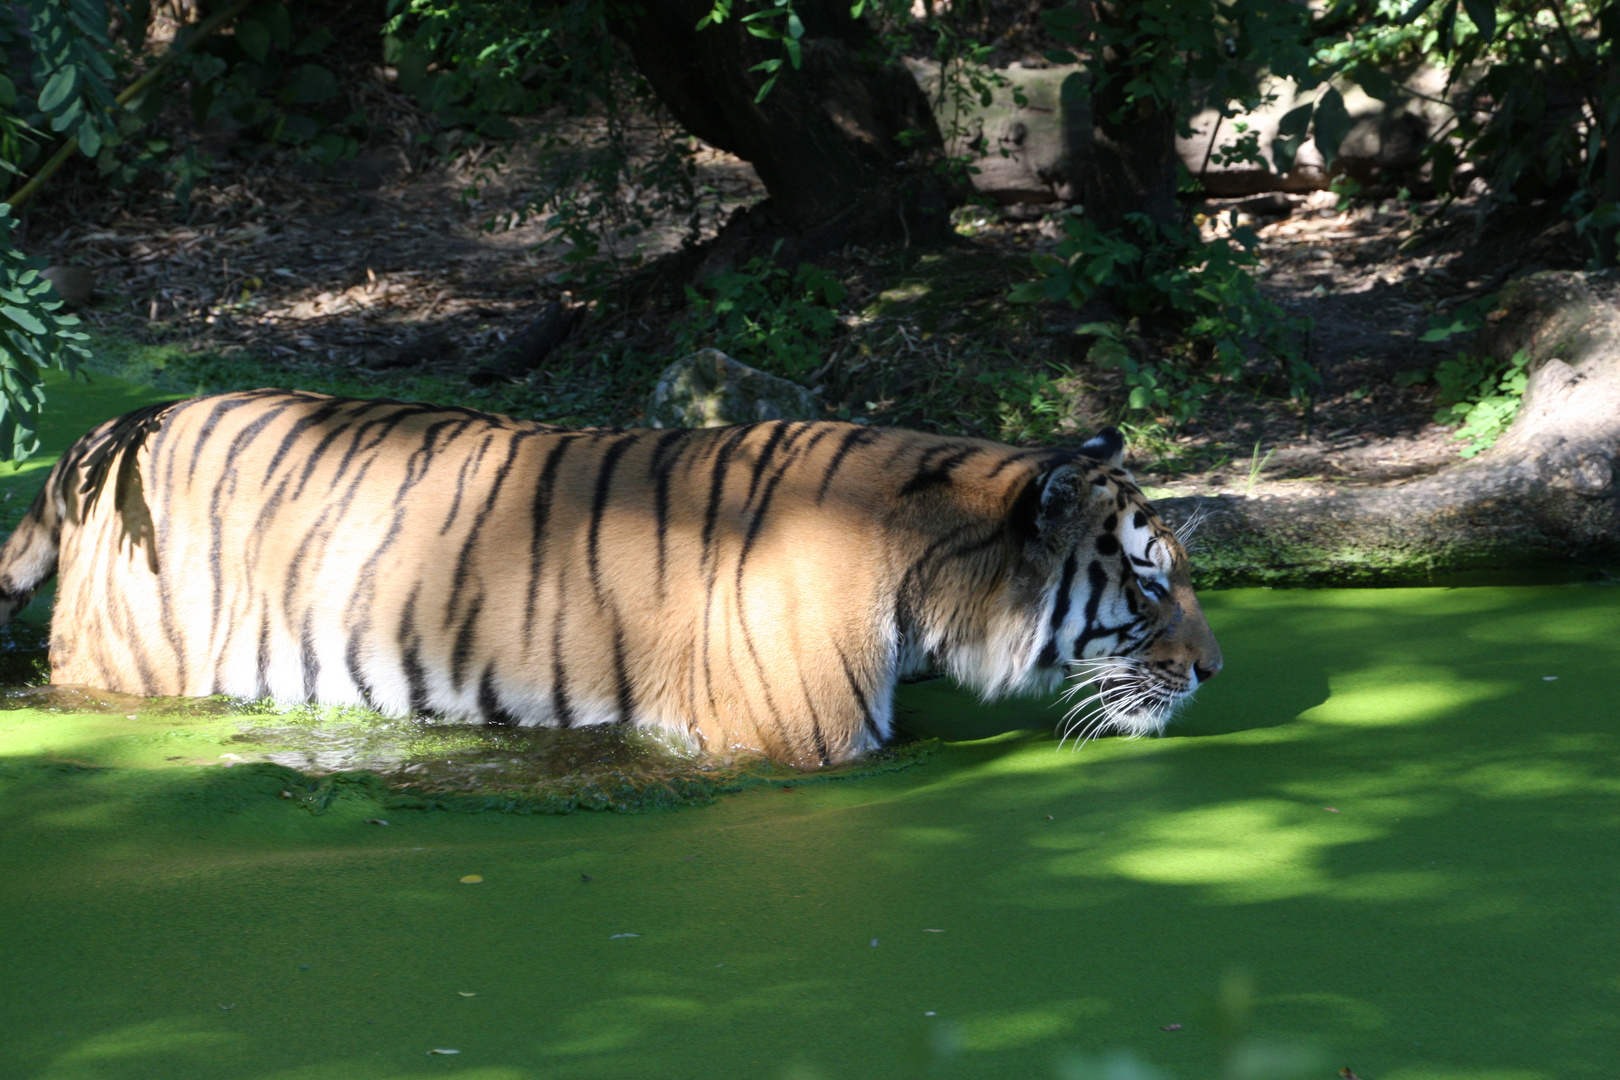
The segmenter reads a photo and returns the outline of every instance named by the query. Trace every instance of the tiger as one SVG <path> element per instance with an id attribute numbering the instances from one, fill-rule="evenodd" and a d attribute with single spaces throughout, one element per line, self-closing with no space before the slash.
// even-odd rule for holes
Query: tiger
<path id="1" fill-rule="evenodd" d="M 885 745 L 894 734 L 896 681 L 939 671 L 988 698 L 1090 686 L 1101 728 L 1125 735 L 1160 734 L 1172 713 L 1222 667 L 1222 653 L 1194 595 L 1186 553 L 1123 468 L 1124 439 L 1109 427 L 1073 449 L 1017 448 L 983 440 L 832 421 L 773 421 L 703 429 L 562 428 L 459 407 L 260 389 L 148 406 L 99 425 L 65 452 L 0 554 L 0 624 L 9 619 L 54 573 L 58 580 L 48 648 L 52 681 L 148 696 L 211 696 L 361 706 L 394 716 L 526 726 L 636 725 L 702 754 L 760 754 L 803 770 L 846 763 Z"/>

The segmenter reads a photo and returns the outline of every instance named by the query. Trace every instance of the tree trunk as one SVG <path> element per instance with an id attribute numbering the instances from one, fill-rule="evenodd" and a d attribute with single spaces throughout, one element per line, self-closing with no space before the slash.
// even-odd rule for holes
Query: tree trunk
<path id="1" fill-rule="evenodd" d="M 1081 177 L 1080 196 L 1085 215 L 1104 231 L 1115 232 L 1125 227 L 1125 214 L 1143 213 L 1159 224 L 1173 221 L 1176 214 L 1177 157 L 1175 143 L 1176 120 L 1173 106 L 1144 99 L 1128 102 L 1124 89 L 1132 74 L 1129 62 L 1104 54 L 1102 83 L 1092 100 L 1093 125 L 1090 151 Z"/>
<path id="2" fill-rule="evenodd" d="M 1151 17 L 1147 6 L 1139 0 L 1101 0 L 1086 7 L 1092 20 L 1091 145 L 1085 148 L 1078 191 L 1085 215 L 1104 232 L 1128 231 L 1125 215 L 1140 212 L 1161 225 L 1175 220 L 1178 157 L 1176 153 L 1176 101 L 1159 99 L 1152 70 L 1164 61 L 1141 24 Z M 1132 48 L 1121 48 L 1119 41 L 1132 41 Z"/>
<path id="3" fill-rule="evenodd" d="M 1544 566 L 1551 560 L 1608 560 L 1620 555 L 1620 505 L 1615 482 L 1615 458 L 1620 449 L 1620 276 L 1547 271 L 1510 284 L 1503 295 L 1507 313 L 1477 341 L 1475 351 L 1505 359 L 1522 347 L 1532 356 L 1532 373 L 1519 415 L 1492 449 L 1430 475 L 1397 484 L 1314 498 L 1193 497 L 1163 500 L 1158 508 L 1169 522 L 1205 516 L 1194 543 L 1195 580 L 1204 586 L 1411 583 L 1442 573 L 1469 569 Z"/>
<path id="4" fill-rule="evenodd" d="M 660 100 L 692 134 L 751 163 L 768 191 L 769 199 L 725 231 L 752 238 L 747 247 L 758 248 L 783 238 L 787 257 L 807 258 L 850 244 L 894 239 L 934 242 L 949 235 L 948 211 L 960 198 L 937 170 L 943 144 L 923 93 L 904 66 L 889 61 L 865 22 L 850 16 L 848 0 L 796 0 L 793 9 L 804 24 L 801 68 L 783 63 L 779 79 L 762 101 L 755 100 L 767 75 L 750 69 L 763 61 L 784 56 L 781 43 L 751 36 L 740 18 L 761 9 L 738 0 L 729 19 L 698 32 L 696 25 L 712 8 L 712 0 L 639 0 L 611 6 L 610 30 L 623 40 Z"/>

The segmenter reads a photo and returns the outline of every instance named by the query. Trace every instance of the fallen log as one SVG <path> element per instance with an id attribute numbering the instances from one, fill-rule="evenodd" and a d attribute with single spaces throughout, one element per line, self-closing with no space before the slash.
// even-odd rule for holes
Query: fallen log
<path id="1" fill-rule="evenodd" d="M 1615 458 L 1620 449 L 1620 274 L 1548 271 L 1509 283 L 1502 295 L 1505 312 L 1482 332 L 1472 351 L 1505 360 L 1521 348 L 1531 356 L 1530 376 L 1522 407 L 1509 428 L 1491 449 L 1426 476 L 1375 487 L 1345 488 L 1333 496 L 1196 496 L 1160 500 L 1158 508 L 1169 523 L 1203 519 L 1197 530 L 1194 579 L 1203 587 L 1251 585 L 1405 584 L 1463 570 L 1543 567 L 1550 562 L 1599 563 L 1620 557 L 1620 503 L 1615 482 Z"/>
<path id="2" fill-rule="evenodd" d="M 468 377 L 473 386 L 482 386 L 519 380 L 540 366 L 546 358 L 572 331 L 581 308 L 567 305 L 560 301 L 553 301 L 546 306 L 535 320 L 508 339 L 487 364 L 473 371 Z"/>

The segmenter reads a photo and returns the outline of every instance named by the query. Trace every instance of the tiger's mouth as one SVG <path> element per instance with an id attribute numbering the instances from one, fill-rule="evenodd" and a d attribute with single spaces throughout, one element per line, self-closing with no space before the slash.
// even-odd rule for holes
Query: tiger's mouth
<path id="1" fill-rule="evenodd" d="M 1161 734 L 1173 716 L 1192 696 L 1195 688 L 1187 682 L 1171 683 L 1143 661 L 1130 657 L 1112 656 L 1071 662 L 1070 684 L 1062 696 L 1070 705 L 1059 724 L 1060 745 L 1075 738 L 1077 750 L 1087 742 L 1103 734 L 1117 734 L 1132 738 Z"/>

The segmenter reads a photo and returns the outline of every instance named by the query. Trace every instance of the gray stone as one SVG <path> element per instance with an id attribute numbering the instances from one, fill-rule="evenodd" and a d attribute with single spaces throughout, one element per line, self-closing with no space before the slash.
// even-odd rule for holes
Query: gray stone
<path id="1" fill-rule="evenodd" d="M 777 419 L 804 420 L 819 419 L 822 410 L 816 398 L 800 385 L 740 363 L 717 349 L 707 348 L 691 354 L 669 365 L 660 376 L 651 397 L 646 414 L 647 425 L 656 428 L 702 428 Z"/>
<path id="2" fill-rule="evenodd" d="M 1073 65 L 1027 70 L 1016 64 L 993 73 L 1004 77 L 1009 85 L 994 89 L 990 106 L 981 106 L 976 99 L 966 104 L 941 95 L 939 65 L 926 61 L 905 61 L 933 104 L 936 120 L 948 141 L 947 150 L 953 157 L 966 157 L 978 171 L 972 178 L 975 187 L 1001 204 L 1072 202 L 1076 196 L 1075 183 L 1090 142 L 1091 114 L 1087 101 L 1064 106 L 1061 100 L 1061 83 L 1077 69 Z M 1022 106 L 1014 98 L 1015 87 L 1025 96 Z"/>
<path id="3" fill-rule="evenodd" d="M 1470 78 L 1448 84 L 1445 70 L 1424 66 L 1394 74 L 1398 92 L 1387 101 L 1376 100 L 1355 86 L 1340 87 L 1353 122 L 1330 169 L 1311 138 L 1302 143 L 1290 172 L 1278 176 L 1269 165 L 1280 120 L 1290 110 L 1315 98 L 1316 89 L 1301 95 L 1292 80 L 1274 79 L 1264 87 L 1274 100 L 1250 114 L 1224 119 L 1216 131 L 1217 109 L 1207 107 L 1191 117 L 1192 136 L 1177 139 L 1177 154 L 1190 173 L 1203 176 L 1206 191 L 1215 196 L 1242 196 L 1274 191 L 1301 192 L 1326 188 L 1333 174 L 1344 172 L 1363 182 L 1401 178 L 1418 170 L 1426 141 L 1454 112 L 1444 99 L 1459 100 Z M 1088 101 L 1063 105 L 1060 86 L 1078 68 L 1069 64 L 1030 70 L 1016 65 L 997 71 L 1010 85 L 995 90 L 988 107 L 971 100 L 965 105 L 941 93 L 938 65 L 907 60 L 912 73 L 929 96 L 950 155 L 967 158 L 975 169 L 974 187 L 1003 205 L 1069 203 L 1078 201 L 1078 183 L 1091 150 L 1092 120 Z M 1240 121 L 1256 134 L 1265 165 L 1218 164 L 1208 159 L 1212 135 L 1223 150 L 1237 141 Z M 1014 99 L 1015 86 L 1026 99 L 1022 106 Z"/>
<path id="4" fill-rule="evenodd" d="M 1301 94 L 1292 80 L 1274 79 L 1263 87 L 1274 99 L 1252 113 L 1225 119 L 1216 132 L 1217 110 L 1212 107 L 1197 112 L 1190 121 L 1192 136 L 1177 139 L 1177 154 L 1192 175 L 1201 175 L 1205 190 L 1216 196 L 1240 196 L 1270 191 L 1301 192 L 1326 188 L 1332 176 L 1343 172 L 1364 183 L 1400 179 L 1416 172 L 1422 166 L 1422 154 L 1431 131 L 1436 130 L 1454 113 L 1442 98 L 1449 92 L 1455 100 L 1463 92 L 1459 84 L 1448 87 L 1443 69 L 1424 66 L 1393 75 L 1397 89 L 1387 102 L 1372 97 L 1356 86 L 1341 86 L 1346 109 L 1354 121 L 1329 167 L 1312 137 L 1302 142 L 1290 172 L 1279 175 L 1270 168 L 1248 164 L 1221 165 L 1207 160 L 1212 134 L 1218 142 L 1217 150 L 1229 148 L 1239 135 L 1235 127 L 1240 121 L 1258 136 L 1259 151 L 1267 163 L 1273 161 L 1273 145 L 1282 117 L 1295 107 L 1315 101 L 1316 90 Z"/>

